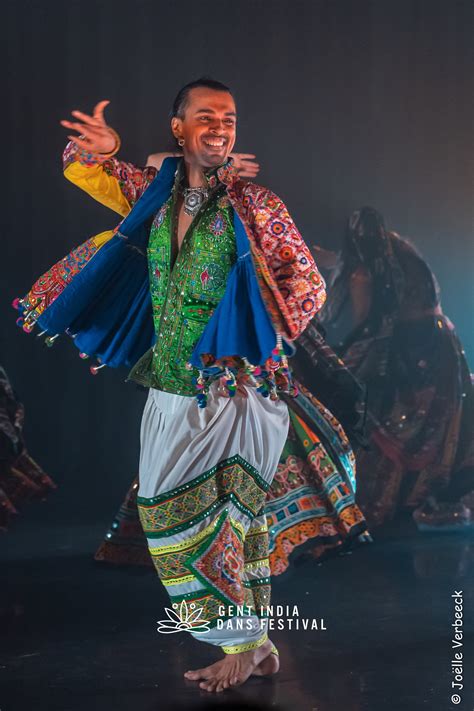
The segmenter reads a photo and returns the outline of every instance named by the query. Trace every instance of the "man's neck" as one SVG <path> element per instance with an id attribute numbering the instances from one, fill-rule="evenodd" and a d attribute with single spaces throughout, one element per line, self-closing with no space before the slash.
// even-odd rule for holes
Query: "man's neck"
<path id="1" fill-rule="evenodd" d="M 205 187 L 206 185 L 205 172 L 203 168 L 199 166 L 189 163 L 185 161 L 185 172 L 188 186 L 191 188 L 198 187 Z"/>

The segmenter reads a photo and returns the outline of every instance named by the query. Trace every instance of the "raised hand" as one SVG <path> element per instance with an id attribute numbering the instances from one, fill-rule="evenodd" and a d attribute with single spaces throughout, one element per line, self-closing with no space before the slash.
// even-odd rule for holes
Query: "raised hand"
<path id="1" fill-rule="evenodd" d="M 230 155 L 233 159 L 239 175 L 240 177 L 255 178 L 258 174 L 260 170 L 260 166 L 254 159 L 257 157 L 253 154 L 235 153 L 231 153 Z"/>
<path id="2" fill-rule="evenodd" d="M 80 136 L 69 135 L 68 138 L 74 142 L 78 147 L 94 153 L 102 153 L 106 154 L 112 152 L 116 147 L 119 140 L 117 133 L 110 127 L 106 123 L 104 117 L 104 109 L 110 102 L 107 100 L 102 100 L 94 108 L 92 116 L 77 110 L 70 112 L 79 121 L 73 122 L 61 119 L 60 124 L 65 127 L 79 132 Z"/>

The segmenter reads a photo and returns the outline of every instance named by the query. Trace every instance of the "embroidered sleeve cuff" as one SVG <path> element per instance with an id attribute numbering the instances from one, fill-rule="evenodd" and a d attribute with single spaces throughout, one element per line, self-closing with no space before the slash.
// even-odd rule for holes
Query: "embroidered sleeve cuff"
<path id="1" fill-rule="evenodd" d="M 82 165 L 87 166 L 92 166 L 106 162 L 110 157 L 110 156 L 98 153 L 92 153 L 80 148 L 71 140 L 66 146 L 63 155 L 63 171 L 73 162 L 78 162 Z"/>

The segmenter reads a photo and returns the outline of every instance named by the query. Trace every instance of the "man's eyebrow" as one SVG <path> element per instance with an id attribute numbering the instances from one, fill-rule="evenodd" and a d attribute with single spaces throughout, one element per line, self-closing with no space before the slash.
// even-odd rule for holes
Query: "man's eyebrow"
<path id="1" fill-rule="evenodd" d="M 195 114 L 208 113 L 216 113 L 214 109 L 210 108 L 203 108 L 196 111 Z M 236 112 L 234 111 L 225 112 L 226 117 L 227 116 L 236 116 Z"/>

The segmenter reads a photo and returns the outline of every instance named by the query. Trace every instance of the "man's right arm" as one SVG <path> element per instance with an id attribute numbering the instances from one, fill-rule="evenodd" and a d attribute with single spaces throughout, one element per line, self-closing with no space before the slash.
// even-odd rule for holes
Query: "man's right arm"
<path id="1" fill-rule="evenodd" d="M 105 157 L 100 154 L 88 152 L 71 141 L 67 145 L 63 154 L 63 168 L 65 177 L 98 201 L 124 217 L 128 214 L 135 203 L 153 180 L 157 173 L 156 168 L 151 166 L 140 168 L 131 163 L 122 161 L 114 157 Z"/>
<path id="2" fill-rule="evenodd" d="M 95 106 L 91 115 L 78 110 L 71 111 L 74 120 L 61 120 L 60 124 L 66 128 L 78 132 L 79 136 L 69 135 L 70 141 L 63 154 L 63 161 L 65 177 L 103 204 L 125 217 L 135 203 L 143 193 L 158 172 L 153 168 L 139 168 L 130 163 L 120 161 L 114 157 L 120 147 L 120 139 L 117 133 L 105 122 L 104 111 L 110 101 L 102 100 Z"/>

